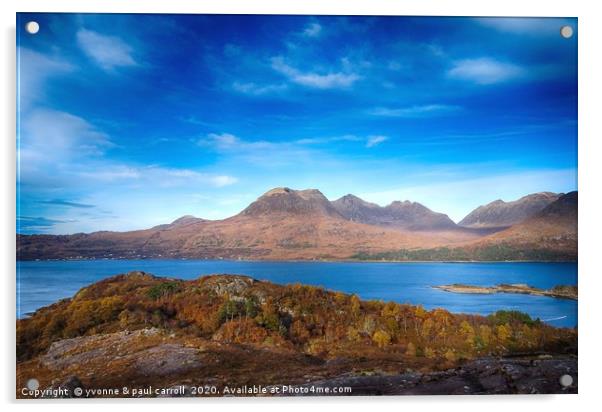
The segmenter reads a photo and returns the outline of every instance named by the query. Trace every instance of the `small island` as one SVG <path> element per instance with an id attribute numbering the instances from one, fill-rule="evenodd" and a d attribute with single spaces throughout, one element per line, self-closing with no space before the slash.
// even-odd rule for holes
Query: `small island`
<path id="1" fill-rule="evenodd" d="M 459 284 L 446 285 L 434 286 L 434 288 L 443 290 L 449 292 L 461 293 L 478 294 L 511 293 L 526 294 L 559 298 L 577 300 L 578 296 L 578 290 L 577 286 L 571 285 L 557 285 L 550 289 L 542 289 L 530 286 L 526 284 L 501 284 L 494 286 L 482 286 Z"/>

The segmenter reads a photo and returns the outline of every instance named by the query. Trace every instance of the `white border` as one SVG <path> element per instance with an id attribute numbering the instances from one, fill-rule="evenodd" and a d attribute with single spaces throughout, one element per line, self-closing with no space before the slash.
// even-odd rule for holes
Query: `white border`
<path id="1" fill-rule="evenodd" d="M 2 163 L 2 234 L 0 248 L 4 270 L 2 274 L 4 303 L 2 353 L 5 357 L 4 370 L 0 377 L 2 400 L 10 408 L 61 410 L 72 407 L 96 410 L 107 408 L 143 407 L 150 410 L 163 410 L 170 400 L 108 401 L 78 402 L 54 401 L 40 405 L 28 401 L 15 403 L 14 399 L 15 237 L 15 11 L 75 12 L 186 13 L 291 14 L 442 15 L 479 16 L 567 16 L 579 18 L 579 237 L 580 242 L 579 263 L 580 308 L 579 313 L 579 396 L 415 397 L 363 398 L 318 398 L 187 400 L 175 400 L 178 408 L 211 409 L 303 410 L 319 407 L 342 407 L 348 410 L 364 410 L 368 408 L 407 410 L 423 409 L 461 411 L 477 410 L 500 411 L 517 408 L 545 409 L 550 411 L 592 407 L 595 403 L 599 379 L 598 366 L 601 353 L 597 348 L 601 343 L 600 290 L 602 274 L 597 262 L 599 238 L 602 233 L 600 219 L 602 198 L 600 194 L 601 160 L 600 96 L 602 67 L 599 42 L 602 37 L 602 22 L 594 1 L 563 1 L 491 0 L 487 1 L 455 0 L 418 0 L 414 1 L 388 0 L 223 0 L 216 2 L 193 2 L 189 0 L 147 0 L 143 2 L 120 0 L 20 0 L 4 0 L 0 2 L 2 29 L 1 55 L 2 93 L 0 114 L 4 131 L 1 149 Z"/>

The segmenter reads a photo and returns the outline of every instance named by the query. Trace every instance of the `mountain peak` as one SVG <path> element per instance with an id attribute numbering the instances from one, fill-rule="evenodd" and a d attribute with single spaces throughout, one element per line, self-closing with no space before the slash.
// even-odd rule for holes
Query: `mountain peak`
<path id="1" fill-rule="evenodd" d="M 386 227 L 408 230 L 421 230 L 421 231 L 454 229 L 457 225 L 446 215 L 434 212 L 419 203 L 408 201 L 395 201 L 391 203 L 386 207 L 382 207 L 376 204 L 367 202 L 353 195 L 347 195 L 338 199 L 332 203 L 339 213 L 348 219 L 357 222 Z"/>
<path id="2" fill-rule="evenodd" d="M 175 220 L 168 225 L 171 227 L 182 226 L 191 224 L 205 221 L 205 219 L 194 217 L 196 216 L 189 215 L 185 215 Z"/>
<path id="3" fill-rule="evenodd" d="M 269 196 L 281 194 L 285 193 L 289 193 L 293 192 L 293 190 L 287 187 L 277 187 L 266 192 L 263 196 Z"/>
<path id="4" fill-rule="evenodd" d="M 240 214 L 246 216 L 263 216 L 281 214 L 326 215 L 341 217 L 337 211 L 323 194 L 319 190 L 315 189 L 296 190 L 286 187 L 278 187 L 268 191 L 245 209 Z"/>

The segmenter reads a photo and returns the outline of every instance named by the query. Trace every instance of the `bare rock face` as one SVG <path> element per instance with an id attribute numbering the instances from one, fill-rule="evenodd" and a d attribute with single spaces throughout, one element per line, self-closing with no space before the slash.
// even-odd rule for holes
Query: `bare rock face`
<path id="1" fill-rule="evenodd" d="M 140 352 L 137 354 L 134 365 L 138 372 L 142 375 L 163 376 L 182 373 L 199 368 L 203 365 L 197 355 L 198 355 L 198 350 L 194 348 L 185 347 L 179 344 L 164 343 Z"/>
<path id="2" fill-rule="evenodd" d="M 142 375 L 154 375 L 161 376 L 176 373 L 182 373 L 201 366 L 197 349 L 185 347 L 178 343 L 162 343 L 159 329 L 153 328 L 148 328 L 130 332 L 126 331 L 114 333 L 79 337 L 61 340 L 53 343 L 46 354 L 40 358 L 42 365 L 52 370 L 61 370 L 73 367 L 82 368 L 89 364 L 91 368 L 115 360 L 126 363 L 133 363 L 137 371 Z"/>
<path id="3" fill-rule="evenodd" d="M 525 196 L 517 200 L 509 202 L 505 202 L 499 199 L 486 205 L 480 206 L 469 214 L 459 222 L 460 226 L 475 228 L 483 228 L 508 227 L 521 222 L 528 218 L 533 216 L 560 198 L 561 194 L 546 192 L 541 192 Z"/>
<path id="4" fill-rule="evenodd" d="M 231 297 L 236 296 L 240 296 L 256 282 L 256 280 L 250 277 L 237 275 L 219 275 L 217 276 L 213 276 L 207 277 L 203 284 L 206 287 L 210 289 L 219 296 L 229 295 Z"/>

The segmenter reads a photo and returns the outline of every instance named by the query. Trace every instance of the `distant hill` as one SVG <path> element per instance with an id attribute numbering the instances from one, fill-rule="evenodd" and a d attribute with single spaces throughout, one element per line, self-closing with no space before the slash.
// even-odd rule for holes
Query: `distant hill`
<path id="1" fill-rule="evenodd" d="M 512 244 L 518 247 L 537 247 L 542 249 L 563 251 L 577 256 L 577 215 L 578 193 L 574 191 L 562 196 L 532 216 L 522 222 L 507 229 L 484 238 L 480 243 L 501 243 Z"/>
<path id="2" fill-rule="evenodd" d="M 346 218 L 353 221 L 367 224 L 413 231 L 435 231 L 456 229 L 457 225 L 446 215 L 441 213 L 436 213 L 419 203 L 407 201 L 395 201 L 385 207 L 367 202 L 356 196 L 349 194 L 331 202 L 337 211 Z"/>
<path id="3" fill-rule="evenodd" d="M 211 259 L 311 259 L 462 260 L 576 260 L 576 192 L 559 198 L 520 223 L 494 234 L 488 228 L 465 228 L 455 225 L 446 215 L 434 212 L 419 203 L 409 202 L 394 202 L 384 208 L 350 195 L 331 202 L 317 189 L 295 190 L 288 188 L 276 188 L 267 192 L 238 214 L 223 220 L 207 220 L 186 215 L 169 224 L 160 225 L 149 229 L 124 232 L 110 232 L 106 231 L 68 235 L 17 235 L 17 259 L 22 260 L 47 259 L 91 259 L 100 258 L 119 259 L 172 258 Z"/>
<path id="4" fill-rule="evenodd" d="M 480 206 L 469 214 L 457 224 L 460 226 L 474 228 L 483 228 L 508 227 L 521 222 L 534 215 L 559 198 L 562 194 L 546 192 L 541 192 L 525 196 L 515 201 L 507 202 L 498 199 L 484 206 Z"/>
<path id="5" fill-rule="evenodd" d="M 354 257 L 365 260 L 409 260 L 442 261 L 493 261 L 516 260 L 541 261 L 576 261 L 578 256 L 577 210 L 578 196 L 577 192 L 571 192 L 561 196 L 542 210 L 518 224 L 501 231 L 461 245 L 448 245 L 440 247 L 427 248 L 402 249 L 381 253 L 358 253 Z"/>

